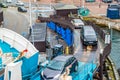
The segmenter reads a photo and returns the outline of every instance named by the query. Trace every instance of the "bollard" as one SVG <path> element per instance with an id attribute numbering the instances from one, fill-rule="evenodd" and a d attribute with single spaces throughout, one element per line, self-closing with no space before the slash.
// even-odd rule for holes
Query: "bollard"
<path id="1" fill-rule="evenodd" d="M 65 54 L 68 55 L 69 53 L 69 49 L 68 45 L 65 49 Z"/>

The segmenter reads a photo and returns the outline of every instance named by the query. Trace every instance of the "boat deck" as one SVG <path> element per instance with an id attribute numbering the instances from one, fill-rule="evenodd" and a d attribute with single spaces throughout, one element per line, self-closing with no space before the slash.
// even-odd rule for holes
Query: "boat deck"
<path id="1" fill-rule="evenodd" d="M 10 45 L 5 42 L 2 42 L 0 39 L 0 49 L 1 47 L 0 54 L 0 63 L 1 67 L 0 65 L 1 68 L 5 66 L 3 65 L 6 65 L 14 60 L 16 56 L 17 57 L 19 54 L 19 53 L 15 48 L 11 48 Z"/>

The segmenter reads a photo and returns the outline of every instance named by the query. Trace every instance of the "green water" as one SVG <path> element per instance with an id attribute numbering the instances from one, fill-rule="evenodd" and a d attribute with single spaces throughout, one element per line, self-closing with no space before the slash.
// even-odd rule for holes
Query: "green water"
<path id="1" fill-rule="evenodd" d="M 117 69 L 120 68 L 120 31 L 114 30 L 112 32 L 112 48 L 110 56 L 115 64 L 115 65 Z"/>

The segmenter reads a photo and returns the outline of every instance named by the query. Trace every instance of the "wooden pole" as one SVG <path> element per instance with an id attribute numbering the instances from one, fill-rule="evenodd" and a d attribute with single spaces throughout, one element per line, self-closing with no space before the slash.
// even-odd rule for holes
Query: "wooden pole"
<path id="1" fill-rule="evenodd" d="M 98 80 L 103 80 L 103 50 L 101 50 L 100 55 L 100 74 L 99 72 L 100 76 L 100 79 Z"/>

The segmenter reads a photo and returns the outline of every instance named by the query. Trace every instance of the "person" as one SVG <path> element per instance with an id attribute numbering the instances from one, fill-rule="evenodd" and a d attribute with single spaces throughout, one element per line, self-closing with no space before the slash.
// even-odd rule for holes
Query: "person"
<path id="1" fill-rule="evenodd" d="M 99 72 L 96 72 L 94 76 L 94 79 L 98 79 L 96 80 L 100 79 Z"/>
<path id="2" fill-rule="evenodd" d="M 72 80 L 72 78 L 73 77 L 69 76 L 70 70 L 71 65 L 67 67 L 65 72 L 60 76 L 59 80 Z"/>

